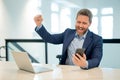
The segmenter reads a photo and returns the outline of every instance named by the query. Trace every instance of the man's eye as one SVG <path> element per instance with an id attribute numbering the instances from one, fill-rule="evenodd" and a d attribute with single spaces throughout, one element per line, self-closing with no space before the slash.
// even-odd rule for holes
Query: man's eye
<path id="1" fill-rule="evenodd" d="M 83 22 L 83 24 L 88 24 L 84 22 Z"/>

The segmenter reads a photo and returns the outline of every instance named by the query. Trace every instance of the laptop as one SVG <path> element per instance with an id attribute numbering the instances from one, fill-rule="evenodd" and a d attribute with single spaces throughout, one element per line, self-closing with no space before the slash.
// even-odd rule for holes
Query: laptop
<path id="1" fill-rule="evenodd" d="M 51 66 L 51 68 L 41 64 L 37 63 L 31 63 L 31 62 L 27 53 L 28 52 L 20 52 L 12 51 L 12 54 L 15 61 L 19 69 L 22 70 L 28 71 L 34 73 L 39 73 L 53 70 Z"/>

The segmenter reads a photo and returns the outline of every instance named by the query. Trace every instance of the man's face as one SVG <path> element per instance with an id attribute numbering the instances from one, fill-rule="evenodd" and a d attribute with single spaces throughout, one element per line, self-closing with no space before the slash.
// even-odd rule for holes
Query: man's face
<path id="1" fill-rule="evenodd" d="M 76 25 L 75 23 L 76 30 L 78 35 L 84 35 L 84 33 L 88 30 L 88 26 L 89 27 L 91 23 L 89 21 L 89 17 L 88 16 L 80 15 L 79 15 L 76 20 Z"/>

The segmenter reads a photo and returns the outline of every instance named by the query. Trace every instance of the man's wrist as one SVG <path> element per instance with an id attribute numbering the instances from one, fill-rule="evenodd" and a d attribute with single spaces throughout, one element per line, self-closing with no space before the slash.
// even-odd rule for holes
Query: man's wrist
<path id="1" fill-rule="evenodd" d="M 88 62 L 87 60 L 85 64 L 87 64 L 83 67 L 80 68 L 84 69 L 88 69 Z"/>
<path id="2" fill-rule="evenodd" d="M 42 23 L 40 26 L 36 26 L 36 31 L 37 31 L 42 27 Z"/>

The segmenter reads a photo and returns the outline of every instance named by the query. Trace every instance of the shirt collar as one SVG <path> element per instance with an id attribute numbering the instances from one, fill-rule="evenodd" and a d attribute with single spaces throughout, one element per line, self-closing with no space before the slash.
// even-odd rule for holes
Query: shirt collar
<path id="1" fill-rule="evenodd" d="M 84 35 L 80 36 L 77 34 L 77 33 L 76 31 L 75 38 L 84 39 L 85 39 L 88 32 L 88 30 L 87 30 Z"/>

